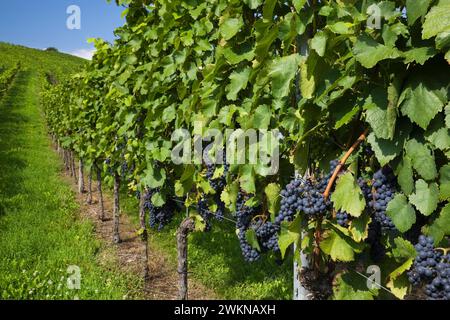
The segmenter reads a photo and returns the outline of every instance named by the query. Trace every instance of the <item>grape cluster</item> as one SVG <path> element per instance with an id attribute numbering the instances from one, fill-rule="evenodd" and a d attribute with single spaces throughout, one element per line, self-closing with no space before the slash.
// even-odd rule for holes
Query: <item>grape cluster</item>
<path id="1" fill-rule="evenodd" d="M 325 175 L 319 178 L 317 185 L 317 189 L 318 189 L 320 193 L 324 193 L 334 172 L 339 164 L 340 163 L 339 160 L 332 160 L 330 163 L 330 168 L 329 172 Z"/>
<path id="2" fill-rule="evenodd" d="M 369 202 L 373 200 L 371 187 L 370 187 L 368 182 L 362 177 L 359 177 L 357 181 L 357 182 L 359 186 L 362 191 L 364 197 L 367 202 Z"/>
<path id="3" fill-rule="evenodd" d="M 238 236 L 240 244 L 241 250 L 245 260 L 249 262 L 253 262 L 259 259 L 260 253 L 249 244 L 246 238 L 246 231 L 250 228 L 252 220 L 255 214 L 257 214 L 260 208 L 254 207 L 250 207 L 245 204 L 252 196 L 245 194 L 241 191 L 240 191 L 237 198 L 236 205 L 236 227 L 238 230 Z"/>
<path id="4" fill-rule="evenodd" d="M 336 215 L 337 221 L 338 224 L 343 227 L 347 227 L 349 226 L 350 218 L 349 214 L 346 212 L 342 211 L 338 211 Z"/>
<path id="5" fill-rule="evenodd" d="M 176 207 L 174 202 L 171 200 L 167 201 L 162 207 L 157 207 L 153 204 L 151 199 L 155 193 L 159 192 L 158 188 L 147 191 L 144 195 L 144 209 L 149 212 L 149 224 L 151 228 L 158 228 L 158 231 L 161 231 L 166 225 L 170 223 L 174 215 Z"/>
<path id="6" fill-rule="evenodd" d="M 450 254 L 445 255 L 434 247 L 434 241 L 432 237 L 428 237 L 421 235 L 418 242 L 415 246 L 417 254 L 412 268 L 408 273 L 408 280 L 415 286 L 420 285 L 422 281 L 426 282 L 425 291 L 426 295 L 431 299 L 450 300 Z"/>
<path id="7" fill-rule="evenodd" d="M 207 200 L 205 196 L 204 196 L 198 201 L 197 206 L 197 210 L 200 216 L 201 216 L 205 223 L 205 231 L 210 231 L 211 229 L 211 225 L 210 221 L 211 213 L 209 209 Z"/>
<path id="8" fill-rule="evenodd" d="M 279 225 L 284 221 L 291 221 L 294 219 L 296 212 L 303 212 L 311 218 L 314 218 L 325 215 L 329 210 L 331 206 L 330 200 L 325 198 L 323 194 L 331 178 L 332 174 L 339 163 L 336 159 L 330 163 L 330 172 L 324 176 L 315 181 L 311 180 L 297 179 L 292 180 L 281 193 L 282 197 L 280 207 L 280 211 L 274 222 Z"/>
<path id="9" fill-rule="evenodd" d="M 246 238 L 245 233 L 246 232 L 239 232 L 238 236 L 240 244 L 241 250 L 245 260 L 249 262 L 253 262 L 257 261 L 260 257 L 260 253 L 249 244 Z"/>
<path id="10" fill-rule="evenodd" d="M 280 230 L 279 226 L 271 222 L 267 222 L 263 224 L 263 225 L 256 229 L 256 235 L 261 246 L 262 251 L 272 251 L 276 252 L 280 251 L 278 243 L 278 233 Z"/>
<path id="11" fill-rule="evenodd" d="M 392 200 L 395 194 L 396 190 L 396 183 L 395 176 L 390 168 L 386 167 L 376 172 L 373 177 L 373 186 L 374 190 L 373 199 L 368 203 L 374 212 L 374 219 L 379 222 L 383 231 L 392 231 L 396 230 L 395 226 L 391 218 L 386 215 L 386 211 L 388 203 Z"/>
<path id="12" fill-rule="evenodd" d="M 111 165 L 111 158 L 107 158 L 104 162 L 107 166 L 107 171 L 110 176 L 113 176 L 114 174 L 114 172 Z"/>
<path id="13" fill-rule="evenodd" d="M 206 167 L 207 167 L 206 177 L 214 191 L 215 191 L 214 200 L 217 206 L 217 210 L 214 215 L 217 220 L 222 221 L 224 217 L 226 207 L 224 203 L 221 199 L 221 195 L 226 185 L 226 177 L 229 171 L 230 166 L 227 162 L 226 157 L 226 153 L 224 149 L 223 154 L 223 161 L 224 173 L 221 177 L 214 179 L 214 174 L 216 170 L 217 166 L 211 163 L 207 163 Z"/>

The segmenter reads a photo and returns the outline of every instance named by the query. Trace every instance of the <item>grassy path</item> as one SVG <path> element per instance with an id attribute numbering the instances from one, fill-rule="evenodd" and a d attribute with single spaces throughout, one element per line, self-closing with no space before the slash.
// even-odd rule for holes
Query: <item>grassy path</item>
<path id="1" fill-rule="evenodd" d="M 120 272 L 114 262 L 106 264 L 102 260 L 107 253 L 103 252 L 102 244 L 94 238 L 93 227 L 90 222 L 79 219 L 77 203 L 68 185 L 61 183 L 60 171 L 61 165 L 56 155 L 52 152 L 39 107 L 40 78 L 36 72 L 24 71 L 18 74 L 10 90 L 0 103 L 0 299 L 72 299 L 76 297 L 83 299 L 108 299 L 137 298 L 129 295 L 140 285 L 138 278 Z M 68 266 L 78 266 L 81 271 L 81 290 L 72 290 L 67 287 Z"/>

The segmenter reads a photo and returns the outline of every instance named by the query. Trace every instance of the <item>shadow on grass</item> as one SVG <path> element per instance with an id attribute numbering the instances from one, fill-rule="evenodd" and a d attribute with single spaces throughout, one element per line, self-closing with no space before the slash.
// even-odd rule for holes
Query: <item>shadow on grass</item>
<path id="1" fill-rule="evenodd" d="M 18 101 L 26 102 L 26 93 L 20 88 L 27 88 L 31 77 L 29 72 L 23 71 L 17 75 L 9 90 L 0 102 L 0 198 L 10 198 L 23 193 L 21 171 L 28 165 L 19 155 L 26 136 L 21 133 L 23 129 L 23 124 L 29 122 L 30 118 L 24 115 L 20 112 L 22 106 L 14 104 Z M 0 215 L 5 212 L 5 208 L 0 204 Z"/>

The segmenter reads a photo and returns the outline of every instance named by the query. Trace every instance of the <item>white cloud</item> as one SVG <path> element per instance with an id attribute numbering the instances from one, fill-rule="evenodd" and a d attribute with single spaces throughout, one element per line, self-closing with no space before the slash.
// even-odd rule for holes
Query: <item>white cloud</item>
<path id="1" fill-rule="evenodd" d="M 82 58 L 89 60 L 91 60 L 96 50 L 97 49 L 79 49 L 71 52 L 69 54 Z"/>

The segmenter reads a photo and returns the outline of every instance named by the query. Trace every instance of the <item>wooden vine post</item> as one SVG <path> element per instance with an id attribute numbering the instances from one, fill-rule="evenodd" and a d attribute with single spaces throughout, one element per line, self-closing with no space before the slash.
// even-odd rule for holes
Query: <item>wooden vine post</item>
<path id="1" fill-rule="evenodd" d="M 81 194 L 85 193 L 84 173 L 84 164 L 82 159 L 80 157 L 79 164 L 79 172 L 78 189 L 79 193 Z"/>
<path id="2" fill-rule="evenodd" d="M 104 203 L 102 187 L 102 176 L 100 166 L 97 164 L 95 164 L 97 176 L 97 180 L 98 192 L 99 200 L 98 198 L 99 204 L 100 213 L 99 217 L 101 221 L 105 221 L 105 214 Z"/>
<path id="3" fill-rule="evenodd" d="M 92 165 L 89 169 L 88 182 L 88 189 L 87 204 L 91 205 L 93 202 L 92 185 Z"/>
<path id="4" fill-rule="evenodd" d="M 141 237 L 145 247 L 144 250 L 144 279 L 146 282 L 150 280 L 149 259 L 148 238 L 148 231 L 146 223 L 146 219 L 145 200 L 144 194 L 141 194 L 139 204 L 139 211 L 140 227 Z"/>
<path id="5" fill-rule="evenodd" d="M 120 214 L 120 204 L 119 200 L 120 186 L 120 177 L 119 175 L 116 171 L 114 174 L 114 198 L 113 219 L 113 241 L 116 245 L 117 244 L 121 242 L 119 230 L 119 226 L 120 220 L 119 222 Z"/>
<path id="6" fill-rule="evenodd" d="M 181 224 L 177 232 L 177 240 L 178 262 L 179 286 L 179 300 L 188 300 L 188 235 L 195 230 L 195 221 L 191 218 L 186 218 Z"/>

